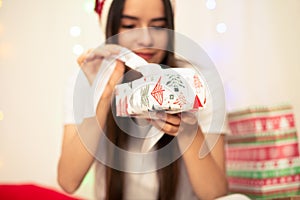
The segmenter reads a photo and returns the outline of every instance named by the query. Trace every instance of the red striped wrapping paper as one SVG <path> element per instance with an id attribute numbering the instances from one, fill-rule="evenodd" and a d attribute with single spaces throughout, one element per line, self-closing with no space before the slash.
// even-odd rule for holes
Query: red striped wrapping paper
<path id="1" fill-rule="evenodd" d="M 286 197 L 300 194 L 300 163 L 297 133 L 293 111 L 291 105 L 280 105 L 282 106 L 264 107 L 253 107 L 231 113 L 228 115 L 229 125 L 232 134 L 227 137 L 227 147 L 226 151 L 227 161 L 227 170 L 230 192 L 236 192 L 243 193 L 254 199 L 269 199 Z"/>

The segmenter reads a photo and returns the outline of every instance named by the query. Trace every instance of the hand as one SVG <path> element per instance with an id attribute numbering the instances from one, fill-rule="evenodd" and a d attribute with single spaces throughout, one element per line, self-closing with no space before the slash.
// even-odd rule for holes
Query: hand
<path id="1" fill-rule="evenodd" d="M 191 112 L 184 112 L 177 114 L 179 115 L 181 119 L 183 124 L 187 126 L 193 126 L 198 125 L 198 120 L 196 114 Z"/>
<path id="2" fill-rule="evenodd" d="M 99 69 L 103 60 L 103 59 L 107 58 L 112 55 L 116 55 L 120 52 L 121 48 L 121 46 L 115 45 L 109 44 L 111 45 L 99 46 L 98 48 L 94 49 L 89 49 L 89 50 L 78 57 L 77 62 L 85 74 L 90 84 L 92 84 L 95 79 Z"/>
<path id="3" fill-rule="evenodd" d="M 101 99 L 106 99 L 110 101 L 114 90 L 115 86 L 120 83 L 123 77 L 125 70 L 125 66 L 123 62 L 117 60 L 116 62 L 116 66 L 106 86 L 106 87 L 103 92 Z"/>
<path id="4" fill-rule="evenodd" d="M 179 115 L 175 114 L 168 114 L 164 112 L 157 112 L 155 118 L 156 119 L 148 119 L 149 122 L 158 129 L 169 135 L 176 136 L 178 132 L 181 121 Z"/>
<path id="5" fill-rule="evenodd" d="M 191 130 L 195 129 L 196 130 L 198 126 L 198 123 L 197 118 L 194 114 L 189 112 L 185 112 L 177 114 L 169 114 L 162 112 L 157 112 L 155 116 L 159 119 L 148 119 L 153 126 L 169 135 L 176 136 L 178 133 L 183 131 L 188 132 Z"/>
<path id="6" fill-rule="evenodd" d="M 181 119 L 181 124 L 179 130 L 180 133 L 184 133 L 186 135 L 193 135 L 196 131 L 197 133 L 198 128 L 200 128 L 198 124 L 198 119 L 195 113 L 191 112 L 183 112 L 179 114 L 179 115 Z"/>

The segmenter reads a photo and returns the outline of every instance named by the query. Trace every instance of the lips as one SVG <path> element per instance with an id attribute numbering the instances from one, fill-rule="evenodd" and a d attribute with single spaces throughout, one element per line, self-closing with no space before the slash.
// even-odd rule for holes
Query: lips
<path id="1" fill-rule="evenodd" d="M 137 55 L 141 57 L 147 61 L 151 59 L 154 55 L 154 53 L 149 53 L 139 52 L 135 52 Z"/>

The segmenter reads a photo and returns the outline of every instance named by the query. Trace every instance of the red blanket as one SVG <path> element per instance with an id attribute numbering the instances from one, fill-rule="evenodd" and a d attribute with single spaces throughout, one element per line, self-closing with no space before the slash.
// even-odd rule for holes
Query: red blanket
<path id="1" fill-rule="evenodd" d="M 0 199 L 7 200 L 78 200 L 81 198 L 72 197 L 62 193 L 53 189 L 39 186 L 31 184 L 26 184 L 18 185 L 8 184 L 6 185 L 0 185 Z"/>

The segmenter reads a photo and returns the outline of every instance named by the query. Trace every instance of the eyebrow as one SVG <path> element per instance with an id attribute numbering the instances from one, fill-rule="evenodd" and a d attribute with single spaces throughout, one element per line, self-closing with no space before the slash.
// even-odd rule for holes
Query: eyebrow
<path id="1" fill-rule="evenodd" d="M 124 19 L 138 20 L 140 18 L 132 16 L 128 15 L 122 15 L 121 18 Z M 157 17 L 159 18 L 155 18 L 151 19 L 151 22 L 162 21 L 166 21 L 166 18 L 164 17 Z"/>

